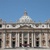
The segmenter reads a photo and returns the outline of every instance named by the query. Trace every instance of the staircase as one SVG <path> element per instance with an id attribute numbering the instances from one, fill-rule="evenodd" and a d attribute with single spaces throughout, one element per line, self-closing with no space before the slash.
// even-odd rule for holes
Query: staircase
<path id="1" fill-rule="evenodd" d="M 0 49 L 1 50 L 50 50 L 50 47 L 49 49 L 45 48 L 8 48 L 6 49 Z"/>

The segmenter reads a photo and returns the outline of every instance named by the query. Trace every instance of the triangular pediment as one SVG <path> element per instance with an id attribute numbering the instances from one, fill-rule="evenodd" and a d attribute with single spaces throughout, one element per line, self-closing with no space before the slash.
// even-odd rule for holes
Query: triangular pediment
<path id="1" fill-rule="evenodd" d="M 25 26 L 21 26 L 17 29 L 34 29 L 30 26 L 24 25 Z"/>

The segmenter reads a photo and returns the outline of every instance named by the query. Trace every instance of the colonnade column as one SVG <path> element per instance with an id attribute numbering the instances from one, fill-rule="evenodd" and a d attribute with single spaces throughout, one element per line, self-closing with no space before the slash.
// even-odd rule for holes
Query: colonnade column
<path id="1" fill-rule="evenodd" d="M 3 33 L 3 39 L 2 42 L 3 40 L 2 48 L 5 48 L 5 33 Z"/>
<path id="2" fill-rule="evenodd" d="M 11 49 L 12 47 L 12 41 L 11 37 L 12 37 L 10 32 L 9 36 L 10 36 L 9 42 L 10 41 L 9 45 L 10 47 Z"/>
<path id="3" fill-rule="evenodd" d="M 47 32 L 45 35 L 46 40 L 45 38 L 46 42 L 46 46 L 48 49 L 48 43 Z"/>
<path id="4" fill-rule="evenodd" d="M 42 47 L 41 42 L 41 34 L 40 32 L 39 41 L 39 47 Z"/>
<path id="5" fill-rule="evenodd" d="M 23 44 L 23 37 L 24 39 L 23 35 L 23 31 L 22 33 L 22 47 L 24 47 Z"/>
<path id="6" fill-rule="evenodd" d="M 18 34 L 18 48 L 19 46 L 19 32 Z"/>
<path id="7" fill-rule="evenodd" d="M 28 42 L 27 43 L 29 48 L 29 32 L 28 34 Z"/>
<path id="8" fill-rule="evenodd" d="M 35 34 L 34 32 L 34 47 L 36 47 L 36 43 Z"/>
<path id="9" fill-rule="evenodd" d="M 17 39 L 17 32 L 16 34 L 16 42 L 15 46 L 16 48 L 18 43 L 17 42 L 18 37 Z"/>
<path id="10" fill-rule="evenodd" d="M 32 34 L 32 48 L 33 46 L 33 32 Z"/>

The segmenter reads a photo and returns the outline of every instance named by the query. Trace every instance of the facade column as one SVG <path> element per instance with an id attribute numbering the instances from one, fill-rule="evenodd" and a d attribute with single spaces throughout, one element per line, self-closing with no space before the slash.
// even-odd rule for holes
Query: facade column
<path id="1" fill-rule="evenodd" d="M 5 33 L 3 33 L 3 39 L 2 42 L 3 40 L 2 48 L 5 48 Z"/>
<path id="2" fill-rule="evenodd" d="M 9 38 L 10 43 L 9 44 L 10 48 L 12 48 L 12 40 L 11 36 L 12 38 L 11 34 L 12 33 L 9 34 L 10 40 Z"/>
<path id="3" fill-rule="evenodd" d="M 39 45 L 40 43 L 39 47 L 42 47 L 41 42 L 41 33 L 38 35 L 40 35 L 39 38 Z"/>
<path id="4" fill-rule="evenodd" d="M 46 46 L 48 49 L 48 43 L 47 32 L 45 35 L 46 40 L 45 38 L 46 42 Z"/>
<path id="5" fill-rule="evenodd" d="M 16 34 L 16 42 L 15 46 L 16 48 L 18 43 L 17 42 L 18 37 L 17 39 L 17 32 Z"/>
<path id="6" fill-rule="evenodd" d="M 19 46 L 19 32 L 18 34 L 18 48 Z"/>
<path id="7" fill-rule="evenodd" d="M 22 47 L 24 47 L 23 44 L 23 40 L 24 36 L 23 38 L 23 32 L 22 34 Z"/>
<path id="8" fill-rule="evenodd" d="M 35 32 L 34 35 L 34 47 L 36 47 L 36 43 Z"/>
<path id="9" fill-rule="evenodd" d="M 27 43 L 29 48 L 29 32 L 28 34 L 28 41 L 27 39 L 28 42 Z"/>
<path id="10" fill-rule="evenodd" d="M 32 34 L 32 48 L 33 46 L 33 32 Z"/>

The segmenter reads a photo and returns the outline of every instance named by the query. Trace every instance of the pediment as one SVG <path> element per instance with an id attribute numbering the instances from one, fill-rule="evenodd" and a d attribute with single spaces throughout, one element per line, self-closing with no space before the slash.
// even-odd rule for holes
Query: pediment
<path id="1" fill-rule="evenodd" d="M 34 29 L 30 26 L 24 25 L 25 26 L 21 26 L 17 29 Z"/>

